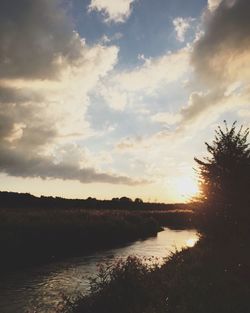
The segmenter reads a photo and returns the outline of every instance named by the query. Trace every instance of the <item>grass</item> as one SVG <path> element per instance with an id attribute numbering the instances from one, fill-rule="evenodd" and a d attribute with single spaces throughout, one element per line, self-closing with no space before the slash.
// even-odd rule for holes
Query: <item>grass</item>
<path id="1" fill-rule="evenodd" d="M 249 300 L 250 292 L 250 254 L 249 245 L 250 235 L 249 218 L 240 221 L 240 223 L 233 223 L 220 220 L 209 220 L 209 224 L 199 224 L 204 232 L 199 242 L 192 248 L 185 249 L 172 255 L 166 259 L 163 265 L 159 266 L 153 262 L 149 263 L 135 257 L 130 257 L 125 261 L 120 261 L 108 267 L 102 266 L 96 276 L 91 283 L 91 292 L 71 305 L 72 312 L 77 313 L 197 313 L 250 313 L 250 304 Z"/>
<path id="2" fill-rule="evenodd" d="M 7 267 L 12 269 L 24 266 L 28 266 L 49 261 L 60 258 L 82 255 L 100 249 L 117 246 L 131 241 L 156 235 L 163 224 L 177 228 L 183 228 L 191 226 L 190 213 L 184 212 L 177 213 L 173 212 L 154 211 L 106 210 L 66 209 L 53 209 L 0 209 L 0 242 L 1 256 L 0 263 L 3 269 Z"/>
<path id="3" fill-rule="evenodd" d="M 184 250 L 173 255 L 165 261 L 164 265 L 160 267 L 153 264 L 149 264 L 138 258 L 130 257 L 125 261 L 119 261 L 110 268 L 101 268 L 96 277 L 92 282 L 91 293 L 78 301 L 72 308 L 74 313 L 165 313 L 250 313 L 250 305 L 249 301 L 250 289 L 249 279 L 250 275 L 250 254 L 246 245 L 240 246 L 233 240 L 216 243 L 207 238 L 203 238 L 194 248 Z"/>

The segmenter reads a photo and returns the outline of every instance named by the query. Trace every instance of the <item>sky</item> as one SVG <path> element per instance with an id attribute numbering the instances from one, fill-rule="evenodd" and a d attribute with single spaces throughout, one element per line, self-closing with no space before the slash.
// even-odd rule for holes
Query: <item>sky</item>
<path id="1" fill-rule="evenodd" d="M 206 156 L 205 141 L 212 142 L 214 129 L 225 120 L 230 124 L 237 120 L 239 125 L 250 126 L 250 0 L 48 0 L 1 0 L 0 5 L 0 185 L 2 190 L 75 198 L 95 197 L 101 199 L 125 196 L 133 199 L 138 197 L 146 201 L 171 202 L 184 202 L 197 191 L 194 157 Z"/>

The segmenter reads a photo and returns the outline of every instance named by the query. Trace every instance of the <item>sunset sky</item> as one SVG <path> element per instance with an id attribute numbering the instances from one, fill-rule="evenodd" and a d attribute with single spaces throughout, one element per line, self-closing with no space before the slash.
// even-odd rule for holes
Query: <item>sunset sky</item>
<path id="1" fill-rule="evenodd" d="M 204 141 L 211 141 L 214 135 L 214 129 L 226 119 L 230 125 L 234 120 L 249 127 L 250 115 L 250 0 L 122 0 L 0 0 L 0 182 L 1 190 L 28 192 L 33 194 L 83 198 L 91 196 L 101 199 L 125 196 L 133 198 L 139 197 L 146 201 L 182 202 L 195 192 L 196 188 L 193 157 L 205 155 Z"/>

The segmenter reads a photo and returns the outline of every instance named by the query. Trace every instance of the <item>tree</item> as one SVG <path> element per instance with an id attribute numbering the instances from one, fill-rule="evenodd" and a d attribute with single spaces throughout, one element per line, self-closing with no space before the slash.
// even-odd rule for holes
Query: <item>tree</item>
<path id="1" fill-rule="evenodd" d="M 137 204 L 142 204 L 143 202 L 144 201 L 140 198 L 137 198 L 133 201 Z"/>
<path id="2" fill-rule="evenodd" d="M 201 199 L 212 212 L 216 211 L 216 215 L 221 215 L 225 218 L 230 218 L 241 215 L 241 213 L 250 205 L 250 152 L 249 145 L 247 142 L 247 138 L 249 134 L 249 128 L 245 129 L 241 126 L 239 130 L 236 129 L 236 122 L 233 123 L 230 129 L 228 127 L 226 121 L 224 121 L 225 127 L 225 131 L 220 127 L 215 131 L 216 133 L 215 138 L 211 144 L 206 143 L 207 149 L 209 156 L 201 160 L 195 157 L 195 160 L 198 164 L 198 172 L 200 177 L 201 193 Z"/>

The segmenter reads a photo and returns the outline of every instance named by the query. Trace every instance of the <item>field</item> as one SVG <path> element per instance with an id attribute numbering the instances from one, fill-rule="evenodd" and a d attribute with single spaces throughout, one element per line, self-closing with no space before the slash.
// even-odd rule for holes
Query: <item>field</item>
<path id="1" fill-rule="evenodd" d="M 50 261 L 60 258 L 83 255 L 92 251 L 124 244 L 138 239 L 156 235 L 163 225 L 175 228 L 186 228 L 192 225 L 191 216 L 191 212 L 166 212 L 162 211 L 108 210 L 65 209 L 28 209 L 0 209 L 0 234 L 1 262 L 2 268 L 16 268 L 24 266 L 28 266 Z"/>

